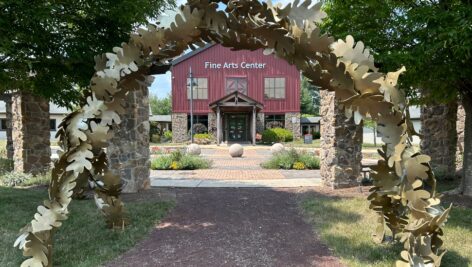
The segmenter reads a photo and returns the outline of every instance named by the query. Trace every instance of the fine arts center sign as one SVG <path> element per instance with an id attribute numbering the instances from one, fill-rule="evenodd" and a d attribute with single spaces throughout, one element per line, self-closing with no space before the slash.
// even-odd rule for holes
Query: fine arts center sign
<path id="1" fill-rule="evenodd" d="M 245 69 L 263 69 L 266 67 L 266 63 L 260 63 L 256 62 L 254 63 L 242 62 L 238 64 L 239 63 L 228 62 L 220 63 L 208 62 L 208 61 L 204 63 L 205 65 L 205 69 L 240 69 L 238 68 Z"/>

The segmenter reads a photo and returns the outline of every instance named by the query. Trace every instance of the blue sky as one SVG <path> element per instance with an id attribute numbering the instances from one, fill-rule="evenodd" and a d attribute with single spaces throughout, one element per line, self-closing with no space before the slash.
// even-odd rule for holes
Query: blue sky
<path id="1" fill-rule="evenodd" d="M 150 93 L 160 98 L 166 97 L 170 92 L 171 90 L 171 77 L 170 72 L 165 73 L 167 74 L 160 75 L 156 75 L 153 83 L 150 87 Z M 162 21 L 161 19 L 161 25 L 166 26 L 170 24 L 170 20 L 166 19 L 170 17 L 163 17 Z M 292 2 L 288 0 L 274 0 L 272 1 L 274 4 L 281 3 L 284 5 L 290 2 Z M 177 0 L 176 2 L 178 6 L 186 2 L 187 1 L 181 0 Z"/>

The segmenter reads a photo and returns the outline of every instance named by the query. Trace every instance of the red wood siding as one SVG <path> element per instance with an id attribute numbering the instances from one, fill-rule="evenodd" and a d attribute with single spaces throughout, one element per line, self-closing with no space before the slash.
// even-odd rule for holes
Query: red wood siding
<path id="1" fill-rule="evenodd" d="M 226 77 L 246 77 L 248 82 L 248 96 L 264 104 L 263 112 L 269 114 L 292 112 L 300 112 L 300 75 L 297 69 L 282 59 L 275 58 L 274 56 L 264 56 L 262 50 L 254 51 L 233 51 L 220 45 L 215 45 L 173 66 L 172 71 L 172 90 L 173 112 L 189 112 L 189 102 L 187 98 L 186 81 L 189 69 L 191 65 L 194 77 L 204 77 L 208 78 L 208 100 L 194 100 L 194 114 L 202 114 L 210 112 L 209 103 L 222 98 L 225 94 Z M 264 77 L 285 77 L 286 86 L 285 99 L 280 99 L 272 100 L 264 98 Z M 205 62 L 219 63 L 224 64 L 225 62 L 238 64 L 239 68 L 205 69 Z M 249 69 L 241 68 L 241 62 L 254 63 L 266 63 L 265 68 L 261 69 Z"/>

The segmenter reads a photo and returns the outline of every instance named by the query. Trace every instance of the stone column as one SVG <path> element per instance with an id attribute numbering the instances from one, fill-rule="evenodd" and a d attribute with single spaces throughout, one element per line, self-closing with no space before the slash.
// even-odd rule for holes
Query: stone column
<path id="1" fill-rule="evenodd" d="M 8 159 L 13 160 L 14 148 L 13 144 L 12 131 L 12 122 L 13 118 L 12 111 L 12 100 L 11 96 L 4 98 L 5 102 L 6 110 L 6 131 L 7 145 L 6 143 L 7 157 Z"/>
<path id="2" fill-rule="evenodd" d="M 256 145 L 256 109 L 254 106 L 253 108 L 251 120 L 251 127 L 252 143 L 254 145 Z"/>
<path id="3" fill-rule="evenodd" d="M 110 140 L 107 152 L 110 169 L 112 170 L 119 171 L 123 185 L 123 192 L 132 193 L 149 187 L 150 167 L 150 160 L 149 141 L 150 137 L 149 108 L 149 95 L 148 88 L 144 87 L 143 88 L 135 90 L 129 92 L 125 102 L 125 112 L 121 117 L 122 123 L 114 128 L 114 137 Z"/>
<path id="4" fill-rule="evenodd" d="M 208 113 L 208 130 L 209 134 L 211 134 L 214 140 L 216 140 L 217 134 L 217 116 L 215 112 L 212 112 Z"/>
<path id="5" fill-rule="evenodd" d="M 457 115 L 457 102 L 453 102 L 448 104 L 433 104 L 421 107 L 421 132 L 423 136 L 420 146 L 423 153 L 431 156 L 431 165 L 438 178 L 451 176 L 455 174 L 456 167 L 455 163 L 457 143 L 457 131 L 456 127 Z"/>
<path id="6" fill-rule="evenodd" d="M 50 125 L 49 102 L 44 98 L 27 93 L 17 93 L 12 96 L 11 109 L 11 125 L 13 149 L 11 153 L 14 161 L 14 171 L 36 174 L 46 172 L 50 167 L 51 160 L 50 137 Z"/>
<path id="7" fill-rule="evenodd" d="M 355 125 L 353 118 L 349 120 L 345 117 L 344 112 L 336 101 L 334 92 L 330 92 L 323 90 L 321 92 L 321 106 L 320 111 L 322 119 L 321 122 L 321 150 L 320 154 L 321 158 L 321 174 L 324 184 L 335 189 L 349 187 L 357 185 L 361 174 L 362 146 L 362 138 L 363 132 L 362 125 Z"/>
<path id="8" fill-rule="evenodd" d="M 180 143 L 188 141 L 188 130 L 187 132 L 188 122 L 187 113 L 172 113 L 172 135 L 173 133 L 172 142 L 175 143 Z"/>
<path id="9" fill-rule="evenodd" d="M 300 117 L 301 117 L 300 113 L 285 113 L 285 129 L 290 130 L 294 135 L 294 139 L 297 139 L 301 137 L 301 132 Z M 292 118 L 295 118 L 295 124 L 292 120 Z"/>
<path id="10" fill-rule="evenodd" d="M 258 133 L 262 134 L 265 128 L 265 114 L 261 112 L 260 112 L 256 114 L 256 133 Z"/>
<path id="11" fill-rule="evenodd" d="M 456 161 L 456 170 L 460 170 L 462 169 L 464 153 L 465 124 L 465 120 L 466 116 L 465 111 L 462 105 L 458 105 L 457 116 L 457 121 L 456 126 L 457 136 L 457 140 Z"/>

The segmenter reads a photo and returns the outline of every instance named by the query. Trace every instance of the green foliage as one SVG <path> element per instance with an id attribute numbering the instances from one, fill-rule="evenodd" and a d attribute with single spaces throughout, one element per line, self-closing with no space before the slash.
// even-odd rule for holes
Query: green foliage
<path id="1" fill-rule="evenodd" d="M 2 173 L 11 172 L 13 169 L 13 161 L 9 159 L 4 158 L 0 158 L 0 175 L 4 174 Z"/>
<path id="2" fill-rule="evenodd" d="M 200 123 L 195 123 L 193 126 L 193 134 L 200 134 L 207 133 L 208 131 L 208 129 L 204 124 Z M 189 129 L 189 133 L 190 135 L 190 131 Z"/>
<path id="3" fill-rule="evenodd" d="M 170 93 L 164 98 L 158 98 L 157 96 L 151 95 L 149 99 L 151 108 L 152 115 L 170 115 L 172 111 L 172 97 Z"/>
<path id="4" fill-rule="evenodd" d="M 174 203 L 160 202 L 148 197 L 138 197 L 139 201 L 129 199 L 125 204 L 133 223 L 127 227 L 125 231 L 118 231 L 106 230 L 102 214 L 98 211 L 93 199 L 73 201 L 70 206 L 70 215 L 66 223 L 60 231 L 54 232 L 55 240 L 61 240 L 61 245 L 54 248 L 54 266 L 94 267 L 106 265 L 110 261 L 117 258 L 121 254 L 135 246 L 138 241 L 146 237 L 149 233 L 167 213 L 172 207 Z M 47 190 L 35 188 L 33 189 L 0 187 L 0 256 L 0 266 L 5 267 L 19 266 L 24 258 L 20 250 L 11 247 L 18 235 L 18 225 L 23 225 L 29 221 L 32 213 L 36 210 L 37 204 L 42 202 L 47 196 Z M 133 194 L 129 196 L 134 199 Z"/>
<path id="5" fill-rule="evenodd" d="M 282 128 L 272 128 L 274 129 L 270 129 L 277 135 L 277 141 L 280 142 L 289 142 L 293 141 L 293 133 L 290 131 L 286 129 Z"/>
<path id="6" fill-rule="evenodd" d="M 417 87 L 427 91 L 429 97 L 437 101 L 446 102 L 456 97 L 460 93 L 464 95 L 472 92 L 472 26 L 472 4 L 468 1 L 453 0 L 448 1 L 375 1 L 339 0 L 326 0 L 325 7 L 328 17 L 323 26 L 324 30 L 338 38 L 344 39 L 349 34 L 362 41 L 368 46 L 375 57 L 377 66 L 381 67 L 381 71 L 394 71 L 405 65 L 407 72 L 400 77 L 400 87 L 407 90 L 411 98 L 426 97 L 417 93 Z"/>
<path id="7" fill-rule="evenodd" d="M 262 142 L 266 144 L 270 144 L 278 142 L 277 141 L 277 134 L 271 129 L 267 129 L 262 132 Z"/>
<path id="8" fill-rule="evenodd" d="M 172 131 L 166 130 L 168 131 L 164 131 L 164 135 L 163 133 L 164 138 L 168 141 L 171 141 L 172 139 Z"/>
<path id="9" fill-rule="evenodd" d="M 50 173 L 35 175 L 25 173 L 15 172 L 7 172 L 0 175 L 0 185 L 8 187 L 29 186 L 48 185 L 50 181 L 50 177 L 51 177 Z"/>
<path id="10" fill-rule="evenodd" d="M 194 137 L 194 142 L 197 144 L 210 144 L 212 142 L 213 138 L 214 137 L 210 134 L 206 133 L 202 133 L 200 134 L 195 134 Z"/>
<path id="11" fill-rule="evenodd" d="M 171 152 L 171 153 L 167 155 L 163 155 L 156 158 L 151 162 L 151 169 L 156 170 L 186 170 L 205 169 L 210 168 L 212 163 L 211 161 L 206 159 L 199 156 L 191 155 L 183 153 L 179 150 L 176 150 Z"/>
<path id="12" fill-rule="evenodd" d="M 300 111 L 306 115 L 308 114 L 311 116 L 315 115 L 319 115 L 320 101 L 320 96 L 319 89 L 311 84 L 309 82 L 307 78 L 303 77 L 302 80 L 301 86 L 300 103 Z"/>
<path id="13" fill-rule="evenodd" d="M 194 137 L 196 139 L 211 139 L 212 137 L 212 135 L 207 133 L 203 133 L 199 134 L 195 134 Z"/>
<path id="14" fill-rule="evenodd" d="M 0 70 L 0 93 L 13 88 L 32 92 L 54 100 L 58 104 L 65 106 L 70 106 L 79 100 L 80 92 L 79 88 L 88 87 L 94 71 L 94 56 L 110 51 L 114 47 L 129 39 L 129 33 L 139 25 L 147 24 L 148 19 L 155 19 L 166 8 L 174 6 L 174 0 L 127 0 L 119 1 L 107 0 L 99 1 L 91 0 L 77 1 L 73 0 L 55 1 L 27 1 L 5 0 L 0 2 Z"/>
<path id="15" fill-rule="evenodd" d="M 272 156 L 271 159 L 261 164 L 262 167 L 268 169 L 319 169 L 320 165 L 320 161 L 317 157 L 310 153 L 304 152 L 299 152 L 295 149 L 291 148 L 293 149 L 283 151 Z"/>
<path id="16" fill-rule="evenodd" d="M 312 132 L 313 138 L 314 139 L 320 139 L 321 137 L 321 133 L 316 131 L 314 131 Z"/>

